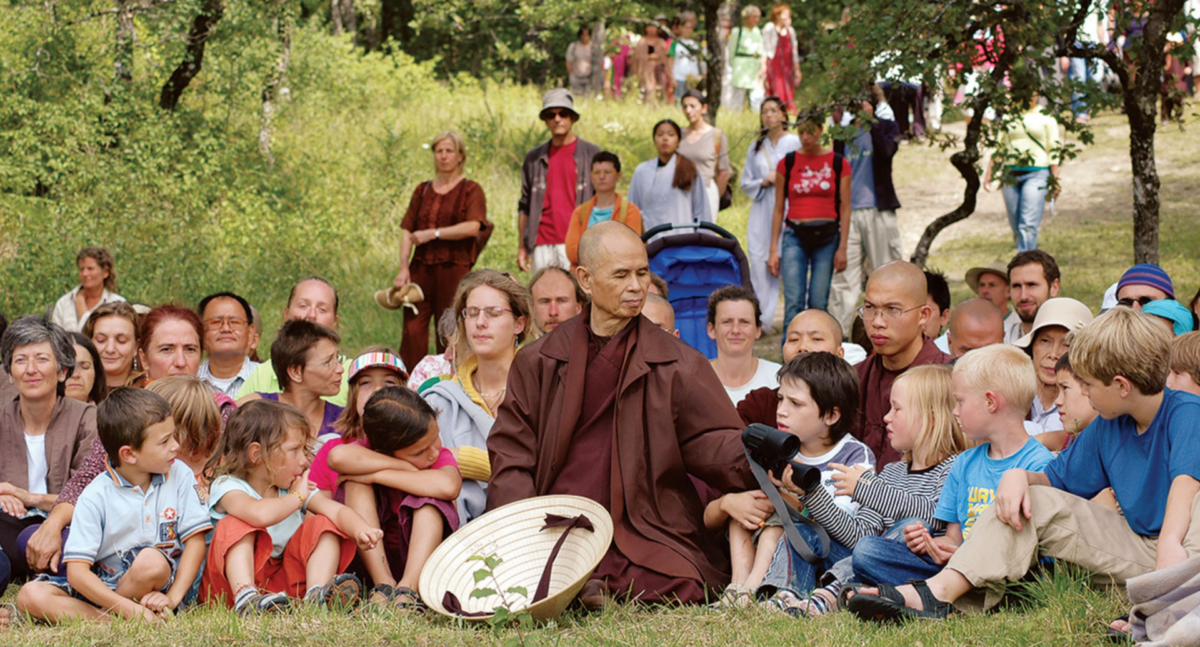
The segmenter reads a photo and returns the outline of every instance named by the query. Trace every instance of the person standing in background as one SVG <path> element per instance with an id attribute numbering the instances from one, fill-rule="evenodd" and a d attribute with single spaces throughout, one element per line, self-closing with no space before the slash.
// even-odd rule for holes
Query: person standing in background
<path id="1" fill-rule="evenodd" d="M 125 301 L 124 297 L 116 293 L 117 287 L 113 256 L 103 247 L 88 247 L 80 250 L 77 254 L 76 263 L 80 284 L 62 296 L 50 310 L 50 320 L 68 332 L 79 332 L 95 308 L 106 303 Z"/>
<path id="2" fill-rule="evenodd" d="M 578 40 L 570 44 L 566 53 L 566 64 L 569 80 L 569 86 L 572 93 L 579 96 L 586 96 L 590 94 L 591 86 L 593 49 L 591 28 L 585 25 L 580 27 L 577 34 Z"/>
<path id="3" fill-rule="evenodd" d="M 539 116 L 551 134 L 551 140 L 527 152 L 522 166 L 521 193 L 518 205 L 518 230 L 519 234 L 517 264 L 522 271 L 533 272 L 549 265 L 569 268 L 565 242 L 571 215 L 577 206 L 591 199 L 593 192 L 590 176 L 592 158 L 601 150 L 599 146 L 575 136 L 571 130 L 580 117 L 573 103 L 573 95 L 566 89 L 559 88 L 548 91 L 543 97 L 543 107 Z"/>
<path id="4" fill-rule="evenodd" d="M 726 50 L 726 60 L 730 73 L 728 77 L 731 87 L 731 94 L 727 105 L 731 110 L 738 111 L 743 110 L 748 95 L 752 110 L 758 110 L 764 99 L 763 76 L 763 57 L 764 49 L 763 32 L 758 26 L 762 15 L 761 10 L 753 5 L 748 5 L 741 11 L 742 25 L 731 32 Z"/>
<path id="5" fill-rule="evenodd" d="M 790 9 L 784 4 L 776 4 L 771 10 L 769 23 L 762 31 L 764 52 L 766 56 L 763 75 L 766 81 L 766 93 L 781 98 L 789 112 L 795 112 L 794 94 L 802 79 L 800 63 L 798 38 L 792 26 Z"/>

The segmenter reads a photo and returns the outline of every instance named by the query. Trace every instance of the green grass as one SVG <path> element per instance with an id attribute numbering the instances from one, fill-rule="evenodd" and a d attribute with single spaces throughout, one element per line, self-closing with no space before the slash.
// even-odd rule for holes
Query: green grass
<path id="1" fill-rule="evenodd" d="M 695 645 L 768 647 L 772 645 L 795 644 L 841 647 L 864 645 L 987 645 L 991 647 L 1043 645 L 1059 647 L 1101 645 L 1107 622 L 1124 611 L 1123 598 L 1114 590 L 1089 588 L 1080 575 L 1062 571 L 1043 581 L 1018 586 L 1021 595 L 1008 597 L 1014 606 L 997 613 L 957 616 L 942 622 L 926 621 L 897 626 L 882 626 L 861 622 L 846 612 L 819 619 L 795 619 L 768 609 L 753 608 L 713 613 L 700 608 L 645 608 L 627 604 L 601 614 L 587 615 L 573 609 L 553 623 L 533 630 L 528 637 L 530 645 Z M 4 645 L 102 645 L 125 644 L 214 645 L 228 646 L 270 644 L 296 647 L 304 645 L 496 645 L 517 635 L 513 630 L 492 631 L 485 626 L 469 625 L 433 615 L 427 617 L 370 613 L 346 617 L 319 610 L 298 609 L 276 617 L 240 618 L 226 609 L 199 608 L 180 614 L 164 627 L 117 619 L 108 623 L 71 623 L 58 627 L 26 625 L 3 636 Z"/>

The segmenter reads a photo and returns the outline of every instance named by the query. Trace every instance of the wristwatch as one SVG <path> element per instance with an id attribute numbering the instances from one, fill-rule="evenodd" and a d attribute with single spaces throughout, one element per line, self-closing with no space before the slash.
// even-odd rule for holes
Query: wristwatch
<path id="1" fill-rule="evenodd" d="M 440 239 L 440 229 L 435 229 L 435 239 Z"/>

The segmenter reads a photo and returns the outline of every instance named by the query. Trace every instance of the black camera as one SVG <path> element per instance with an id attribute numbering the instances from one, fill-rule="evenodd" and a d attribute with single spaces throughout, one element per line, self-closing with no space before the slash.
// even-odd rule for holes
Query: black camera
<path id="1" fill-rule="evenodd" d="M 800 442 L 797 437 L 762 424 L 755 423 L 744 429 L 742 438 L 744 446 L 753 460 L 774 475 L 776 479 L 782 479 L 784 468 L 790 464 L 792 468 L 792 482 L 799 488 L 808 493 L 820 485 L 821 477 L 820 470 L 812 466 L 791 460 L 799 452 Z"/>

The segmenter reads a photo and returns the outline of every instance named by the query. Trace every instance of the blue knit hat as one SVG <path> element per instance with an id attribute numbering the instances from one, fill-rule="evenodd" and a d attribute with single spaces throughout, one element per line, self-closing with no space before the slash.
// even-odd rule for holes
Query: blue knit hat
<path id="1" fill-rule="evenodd" d="M 1142 313 L 1159 317 L 1171 322 L 1176 336 L 1192 331 L 1194 326 L 1193 314 L 1184 306 L 1177 301 L 1168 299 L 1164 299 L 1151 302 L 1142 307 Z"/>
<path id="2" fill-rule="evenodd" d="M 1143 285 L 1159 289 L 1167 294 L 1168 298 L 1174 299 L 1175 295 L 1171 278 L 1162 268 L 1152 264 L 1137 264 L 1128 269 L 1122 276 L 1118 284 L 1117 292 L 1128 285 Z"/>

